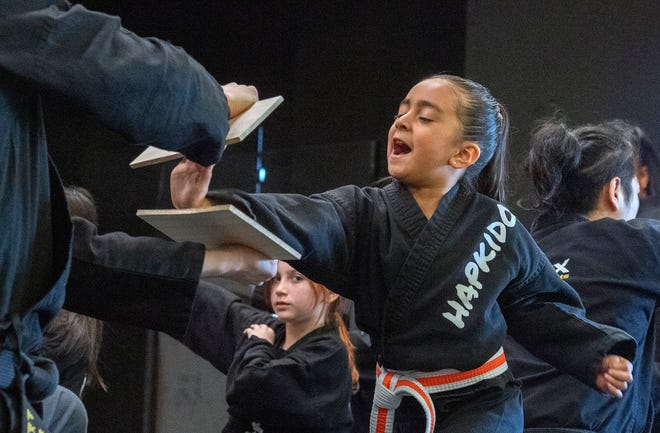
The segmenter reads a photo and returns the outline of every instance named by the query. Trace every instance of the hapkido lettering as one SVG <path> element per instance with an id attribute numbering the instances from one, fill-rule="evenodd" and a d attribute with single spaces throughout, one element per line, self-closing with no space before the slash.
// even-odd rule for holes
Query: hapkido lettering
<path id="1" fill-rule="evenodd" d="M 492 261 L 502 249 L 501 245 L 506 242 L 507 234 L 507 228 L 513 227 L 516 223 L 516 217 L 507 208 L 500 204 L 498 204 L 500 219 L 489 224 L 483 234 L 484 242 L 480 242 L 477 251 L 474 251 L 472 255 L 474 259 L 466 264 L 464 273 L 468 284 L 467 285 L 459 283 L 455 287 L 458 300 L 450 300 L 446 303 L 452 308 L 453 312 L 446 312 L 442 314 L 444 318 L 453 323 L 456 327 L 462 329 L 465 325 L 462 319 L 468 317 L 473 307 L 472 300 L 479 297 L 479 291 L 484 287 L 479 280 L 480 272 L 489 273 L 490 269 L 488 262 Z"/>

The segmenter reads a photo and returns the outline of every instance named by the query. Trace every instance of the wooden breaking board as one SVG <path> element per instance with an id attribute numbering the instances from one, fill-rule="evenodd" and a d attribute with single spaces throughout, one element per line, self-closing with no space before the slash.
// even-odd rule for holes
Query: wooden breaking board
<path id="1" fill-rule="evenodd" d="M 226 139 L 226 145 L 237 143 L 243 140 L 277 108 L 284 100 L 282 96 L 278 96 L 261 100 L 256 102 L 249 108 L 245 111 L 229 121 L 230 127 Z M 150 146 L 130 163 L 130 168 L 138 168 L 152 165 L 184 157 L 181 153 L 161 149 L 153 146 Z"/>
<path id="2" fill-rule="evenodd" d="M 175 241 L 191 241 L 205 244 L 209 249 L 225 244 L 241 244 L 257 250 L 272 259 L 295 260 L 300 258 L 301 254 L 265 228 L 232 205 L 218 205 L 210 207 L 193 209 L 168 209 L 138 210 L 136 215 Z"/>

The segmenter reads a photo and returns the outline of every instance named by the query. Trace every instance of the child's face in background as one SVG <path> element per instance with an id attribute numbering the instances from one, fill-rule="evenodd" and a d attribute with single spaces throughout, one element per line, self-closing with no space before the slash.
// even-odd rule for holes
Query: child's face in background
<path id="1" fill-rule="evenodd" d="M 462 141 L 462 130 L 457 113 L 459 95 L 451 83 L 441 79 L 429 79 L 416 84 L 409 92 L 399 107 L 397 116 L 389 131 L 387 152 L 388 168 L 389 174 L 410 186 L 421 187 L 431 187 L 444 186 L 450 170 L 450 159 L 460 148 Z"/>
<path id="2" fill-rule="evenodd" d="M 294 323 L 298 325 L 305 324 L 322 325 L 323 321 L 321 317 L 323 310 L 323 294 L 316 295 L 312 282 L 302 274 L 283 261 L 278 261 L 278 272 L 271 282 L 271 289 L 270 300 L 273 311 L 278 315 L 278 319 L 285 322 Z"/>

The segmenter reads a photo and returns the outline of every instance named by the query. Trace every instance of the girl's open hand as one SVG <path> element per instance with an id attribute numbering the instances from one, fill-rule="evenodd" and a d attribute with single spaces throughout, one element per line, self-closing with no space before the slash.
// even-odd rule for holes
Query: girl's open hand
<path id="1" fill-rule="evenodd" d="M 212 176 L 213 165 L 206 167 L 184 158 L 180 163 L 175 166 L 170 175 L 170 182 L 171 198 L 173 206 L 178 209 L 207 207 L 213 205 L 206 197 Z"/>
<path id="2" fill-rule="evenodd" d="M 629 383 L 633 381 L 632 370 L 632 363 L 623 357 L 616 355 L 608 355 L 602 360 L 601 372 L 597 375 L 596 382 L 596 386 L 603 392 L 621 398 L 623 394 L 622 392 L 627 389 Z"/>

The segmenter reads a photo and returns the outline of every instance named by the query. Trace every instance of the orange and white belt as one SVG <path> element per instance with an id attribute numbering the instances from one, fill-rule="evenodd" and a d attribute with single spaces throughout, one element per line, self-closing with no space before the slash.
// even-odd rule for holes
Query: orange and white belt
<path id="1" fill-rule="evenodd" d="M 467 371 L 461 371 L 449 369 L 432 372 L 413 372 L 389 371 L 379 365 L 376 366 L 376 385 L 370 421 L 370 433 L 392 433 L 395 411 L 399 406 L 404 395 L 412 396 L 418 401 L 424 410 L 427 419 L 425 433 L 433 433 L 435 426 L 435 408 L 430 395 L 436 393 L 463 388 L 477 383 L 483 380 L 496 377 L 505 372 L 508 368 L 503 349 L 502 347 L 488 361 L 478 368 Z"/>

